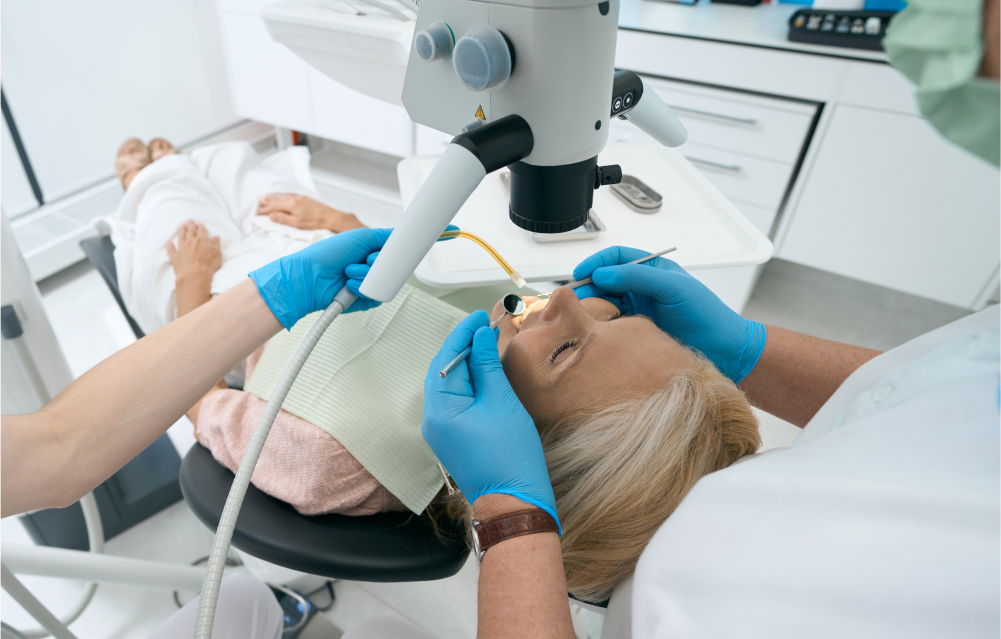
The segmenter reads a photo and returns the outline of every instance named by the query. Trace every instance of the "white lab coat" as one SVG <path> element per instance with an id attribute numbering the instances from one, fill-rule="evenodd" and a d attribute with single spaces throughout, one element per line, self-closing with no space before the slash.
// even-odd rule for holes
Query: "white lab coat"
<path id="1" fill-rule="evenodd" d="M 998 637 L 1001 608 L 1001 502 L 999 462 L 999 310 L 996 306 L 914 340 L 867 363 L 846 380 L 789 449 L 771 451 L 703 478 L 656 534 L 639 561 L 633 587 L 633 636 L 639 639 L 658 637 L 766 637 L 770 638 L 846 637 Z"/>

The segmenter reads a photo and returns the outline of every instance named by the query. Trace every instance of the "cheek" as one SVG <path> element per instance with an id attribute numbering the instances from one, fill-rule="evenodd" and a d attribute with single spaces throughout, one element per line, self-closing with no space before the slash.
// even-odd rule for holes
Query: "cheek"
<path id="1" fill-rule="evenodd" d="M 538 372 L 531 364 L 531 360 L 525 351 L 524 346 L 516 340 L 509 343 L 507 348 L 501 354 L 501 362 L 508 380 L 519 399 L 532 416 L 535 417 L 535 410 L 539 403 L 538 392 L 539 385 Z"/>

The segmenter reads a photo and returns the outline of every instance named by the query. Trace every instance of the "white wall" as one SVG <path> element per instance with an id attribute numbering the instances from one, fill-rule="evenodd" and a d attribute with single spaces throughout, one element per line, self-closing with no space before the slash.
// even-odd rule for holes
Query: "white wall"
<path id="1" fill-rule="evenodd" d="M 25 174 L 10 133 L 4 119 L 0 118 L 2 129 L 0 133 L 0 193 L 3 208 L 9 217 L 13 217 L 34 209 L 37 205 L 28 180 Z"/>
<path id="2" fill-rule="evenodd" d="M 0 25 L 4 92 L 47 202 L 111 176 L 117 147 L 128 137 L 165 137 L 179 146 L 221 129 L 237 120 L 232 110 L 214 3 L 203 0 L 92 0 L 86 3 L 73 0 L 5 0 Z M 4 144 L 2 165 L 16 161 Z"/>

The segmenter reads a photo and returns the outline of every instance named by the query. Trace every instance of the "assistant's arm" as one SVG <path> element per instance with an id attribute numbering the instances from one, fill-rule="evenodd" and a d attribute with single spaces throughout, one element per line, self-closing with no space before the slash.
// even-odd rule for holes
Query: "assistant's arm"
<path id="1" fill-rule="evenodd" d="M 80 499 L 155 440 L 230 370 L 283 327 L 290 329 L 301 317 L 328 306 L 344 285 L 357 296 L 361 278 L 349 276 L 350 267 L 365 267 L 368 257 L 382 248 L 391 229 L 360 229 L 333 236 L 252 272 L 251 278 L 97 365 L 35 414 L 2 418 L 0 453 L 0 517 L 40 508 L 66 506 Z M 364 310 L 379 304 L 360 296 L 345 312 Z"/>
<path id="2" fill-rule="evenodd" d="M 797 426 L 804 427 L 849 376 L 863 364 L 879 355 L 879 351 L 818 338 L 767 325 L 767 340 L 756 364 L 739 385 L 753 405 Z"/>
<path id="3" fill-rule="evenodd" d="M 92 368 L 36 414 L 2 417 L 2 477 L 2 517 L 38 508 L 68 506 L 93 489 L 161 435 L 230 370 L 283 327 L 262 298 L 250 278 L 223 295 L 140 340 Z"/>
<path id="4" fill-rule="evenodd" d="M 627 263 L 648 254 L 644 251 L 623 247 L 609 247 L 587 258 L 573 272 L 576 280 L 591 276 L 594 284 L 575 289 L 579 297 L 599 296 L 616 305 L 627 315 L 639 314 L 648 316 L 664 331 L 686 346 L 702 353 L 725 375 L 746 392 L 752 404 L 800 427 L 804 426 L 852 372 L 880 352 L 822 339 L 743 319 L 706 287 L 673 261 L 658 258 L 639 264 Z"/>

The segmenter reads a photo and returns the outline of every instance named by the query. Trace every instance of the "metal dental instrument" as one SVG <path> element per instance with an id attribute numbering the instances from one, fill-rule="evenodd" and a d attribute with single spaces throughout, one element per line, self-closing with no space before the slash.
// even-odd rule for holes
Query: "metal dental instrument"
<path id="1" fill-rule="evenodd" d="M 521 295 L 515 294 L 507 294 L 503 299 L 502 304 L 504 308 L 504 312 L 496 319 L 489 324 L 491 330 L 495 328 L 501 319 L 507 315 L 521 315 L 526 311 L 527 307 L 525 300 Z M 447 376 L 460 362 L 470 354 L 471 348 L 467 347 L 441 370 L 439 374 L 443 378 Z"/>
<path id="2" fill-rule="evenodd" d="M 660 252 L 645 256 L 636 260 L 631 261 L 625 264 L 636 264 L 648 261 L 655 258 L 677 250 L 677 247 L 673 247 Z M 581 280 L 569 282 L 566 287 L 572 290 L 588 284 L 592 284 L 592 279 L 590 276 Z M 548 299 L 553 293 L 536 296 L 539 299 Z"/>

